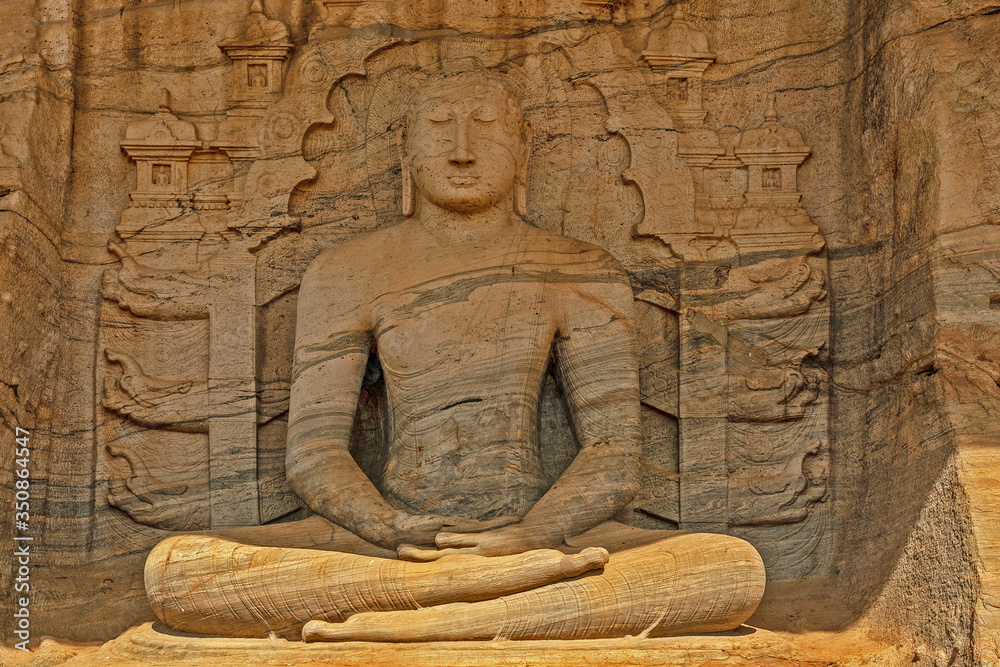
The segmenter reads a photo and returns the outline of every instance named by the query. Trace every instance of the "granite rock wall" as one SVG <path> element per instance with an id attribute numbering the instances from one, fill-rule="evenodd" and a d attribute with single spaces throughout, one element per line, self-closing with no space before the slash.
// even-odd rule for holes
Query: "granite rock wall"
<path id="1" fill-rule="evenodd" d="M 829 376 L 827 496 L 823 499 L 823 558 L 805 574 L 771 582 L 753 625 L 788 631 L 869 629 L 888 641 L 912 644 L 917 664 L 988 664 L 995 659 L 1000 625 L 993 603 L 999 541 L 994 484 L 998 373 L 1000 220 L 1000 6 L 987 0 L 965 2 L 846 0 L 693 0 L 683 3 L 650 2 L 648 16 L 622 10 L 593 17 L 630 48 L 681 8 L 689 24 L 706 35 L 716 57 L 701 81 L 707 126 L 723 136 L 762 125 L 772 93 L 782 126 L 797 129 L 812 152 L 797 171 L 802 205 L 824 237 L 830 334 L 818 362 Z M 0 351 L 0 488 L 14 496 L 14 427 L 31 432 L 32 628 L 32 635 L 89 641 L 109 639 L 151 616 L 142 585 L 141 560 L 165 529 L 137 524 L 106 501 L 108 480 L 122 463 L 108 460 L 106 445 L 123 436 L 101 403 L 107 366 L 104 349 L 115 327 L 142 327 L 200 341 L 196 326 L 148 325 L 130 315 L 109 319 L 102 289 L 104 271 L 120 265 L 107 243 L 121 241 L 120 226 L 136 182 L 136 164 L 122 148 L 129 125 L 150 118 L 170 90 L 169 112 L 194 128 L 199 141 L 212 142 L 231 108 L 230 60 L 218 45 L 247 14 L 247 3 L 218 0 L 38 0 L 0 3 L 5 29 L 0 45 L 0 324 L 5 339 Z M 566 199 L 563 233 L 605 246 L 631 268 L 648 261 L 633 242 L 632 214 L 651 199 L 621 175 L 639 149 L 600 122 L 609 102 L 590 87 L 568 85 L 565 102 L 575 113 L 582 160 L 566 178 L 587 172 L 606 186 L 599 201 Z M 328 181 L 352 158 L 349 132 L 312 128 L 304 141 L 310 165 L 324 167 L 285 194 L 303 229 L 280 232 L 275 273 L 300 271 L 321 248 L 384 223 Z M 269 0 L 264 13 L 286 25 L 294 59 L 316 40 L 322 2 Z M 452 36 L 475 31 L 469 20 L 440 4 L 372 18 L 385 37 L 391 23 L 424 31 L 443 21 Z M 291 287 L 262 306 L 260 350 L 286 350 L 294 316 L 294 278 Z M 476 38 L 564 28 L 581 17 L 559 4 L 560 9 L 498 20 Z M 663 469 L 677 468 L 678 417 L 653 410 L 664 447 Z M 326 101 L 334 119 L 364 96 L 360 79 L 347 78 Z M 257 427 L 261 450 L 280 460 L 281 419 Z M 12 645 L 11 599 L 0 595 L 0 642 Z M 673 339 L 683 326 L 676 314 L 648 316 Z M 200 435 L 170 433 L 163 441 L 201 448 Z M 214 167 L 205 160 L 202 192 L 213 194 Z M 167 343 L 155 363 L 166 369 L 177 360 Z M 9 591 L 15 571 L 0 568 L 0 588 Z M 10 512 L 0 515 L 0 535 L 14 532 Z M 663 521 L 638 512 L 636 522 L 663 528 Z M 559 128 L 553 123 L 547 145 L 559 149 Z M 673 341 L 665 355 L 680 355 Z"/>

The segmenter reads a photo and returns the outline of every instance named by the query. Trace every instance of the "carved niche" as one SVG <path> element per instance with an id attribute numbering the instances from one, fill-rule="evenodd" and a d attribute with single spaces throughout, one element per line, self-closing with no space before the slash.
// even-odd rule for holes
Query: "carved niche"
<path id="1" fill-rule="evenodd" d="M 797 169 L 811 152 L 798 132 L 781 124 L 774 98 L 762 105 L 763 124 L 745 129 L 712 127 L 704 92 L 715 56 L 706 37 L 681 13 L 654 29 L 645 3 L 572 3 L 580 21 L 515 37 L 465 37 L 434 31 L 375 29 L 389 21 L 427 21 L 426 17 L 384 15 L 384 3 L 328 1 L 306 44 L 293 49 L 286 30 L 256 3 L 219 46 L 233 59 L 229 112 L 208 142 L 163 103 L 157 114 L 130 127 L 122 147 L 137 164 L 137 189 L 110 248 L 122 261 L 105 275 L 100 359 L 102 469 L 108 507 L 103 527 L 120 549 L 150 544 L 135 523 L 168 531 L 253 525 L 301 516 L 301 505 L 283 482 L 284 440 L 296 294 L 304 267 L 323 249 L 348 237 L 400 222 L 399 134 L 411 90 L 443 64 L 471 59 L 502 74 L 519 94 L 534 137 L 528 176 L 527 220 L 540 227 L 596 243 L 614 253 L 632 275 L 637 302 L 646 464 L 641 494 L 620 520 L 652 527 L 731 533 L 749 540 L 762 554 L 772 581 L 824 574 L 831 564 L 827 355 L 829 320 L 823 236 L 800 203 Z M 543 457 L 553 479 L 573 457 L 575 444 L 556 383 L 548 380 L 541 399 Z M 381 439 L 378 366 L 370 367 L 353 434 L 359 445 Z M 379 475 L 378 446 L 358 446 L 356 457 L 372 477 Z M 547 3 L 530 3 L 519 11 L 545 13 Z"/>

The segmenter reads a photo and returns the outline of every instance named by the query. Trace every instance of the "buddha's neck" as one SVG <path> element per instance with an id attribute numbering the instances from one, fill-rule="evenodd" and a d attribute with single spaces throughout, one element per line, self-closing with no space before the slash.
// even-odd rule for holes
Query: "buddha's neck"
<path id="1" fill-rule="evenodd" d="M 484 210 L 471 213 L 461 213 L 437 207 L 425 200 L 420 202 L 416 217 L 424 228 L 439 239 L 447 243 L 459 243 L 508 238 L 522 222 L 514 213 L 511 201 Z"/>

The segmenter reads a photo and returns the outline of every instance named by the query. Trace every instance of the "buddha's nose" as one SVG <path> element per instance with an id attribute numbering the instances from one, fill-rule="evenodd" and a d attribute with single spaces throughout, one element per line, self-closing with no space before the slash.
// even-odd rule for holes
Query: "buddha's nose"
<path id="1" fill-rule="evenodd" d="M 455 130 L 454 148 L 449 156 L 449 161 L 454 164 L 459 165 L 468 165 L 475 162 L 475 154 L 470 150 L 469 133 L 469 123 L 461 121 L 456 123 Z"/>

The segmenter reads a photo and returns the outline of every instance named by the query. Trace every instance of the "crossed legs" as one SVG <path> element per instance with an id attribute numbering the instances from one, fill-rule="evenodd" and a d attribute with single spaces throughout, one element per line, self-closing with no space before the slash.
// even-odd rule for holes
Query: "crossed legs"
<path id="1" fill-rule="evenodd" d="M 315 619 L 304 626 L 303 637 L 306 641 L 434 641 L 449 640 L 609 638 L 630 635 L 657 636 L 674 634 L 716 632 L 734 629 L 750 617 L 760 602 L 764 589 L 764 567 L 757 552 L 747 542 L 727 536 L 702 534 L 680 534 L 643 546 L 634 547 L 612 554 L 604 568 L 533 589 L 479 602 L 456 602 L 410 611 L 357 614 L 338 624 Z"/>
<path id="2" fill-rule="evenodd" d="M 542 549 L 502 558 L 455 554 L 422 564 L 335 550 L 339 548 L 366 549 L 362 540 L 335 526 L 311 519 L 296 525 L 248 529 L 233 535 L 178 535 L 163 541 L 149 554 L 145 571 L 147 595 L 158 617 L 171 628 L 192 633 L 248 637 L 279 636 L 316 640 L 419 641 L 475 639 L 568 639 L 722 631 L 736 628 L 752 614 L 763 595 L 764 573 L 760 557 L 749 543 L 728 536 L 645 531 L 600 527 L 573 541 L 577 554 Z M 292 547 L 249 545 L 249 540 Z"/>

